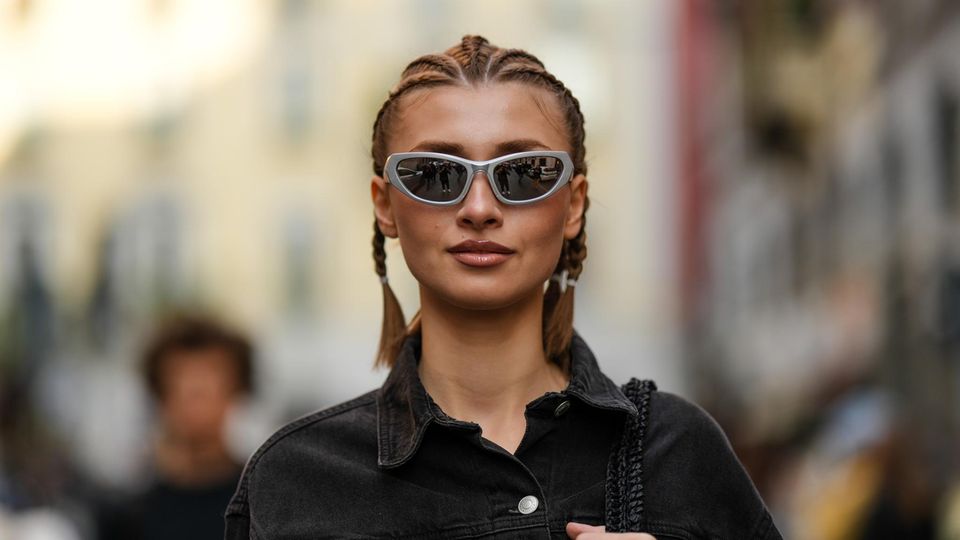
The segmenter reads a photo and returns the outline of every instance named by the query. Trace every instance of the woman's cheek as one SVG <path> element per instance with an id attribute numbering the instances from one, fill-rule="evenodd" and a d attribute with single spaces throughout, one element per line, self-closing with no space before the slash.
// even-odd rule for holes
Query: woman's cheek
<path id="1" fill-rule="evenodd" d="M 550 268 L 546 271 L 551 275 L 562 250 L 563 240 L 562 230 L 563 224 L 563 217 L 557 217 L 555 212 L 527 224 L 526 229 L 529 235 L 525 241 L 537 258 Z"/>
<path id="2" fill-rule="evenodd" d="M 420 212 L 413 211 L 397 212 L 398 235 L 402 253 L 408 268 L 413 276 L 422 283 L 424 279 L 428 279 L 439 270 L 438 265 L 443 263 L 439 254 L 443 253 L 442 236 L 443 227 L 442 220 L 430 215 L 430 209 L 420 209 Z"/>

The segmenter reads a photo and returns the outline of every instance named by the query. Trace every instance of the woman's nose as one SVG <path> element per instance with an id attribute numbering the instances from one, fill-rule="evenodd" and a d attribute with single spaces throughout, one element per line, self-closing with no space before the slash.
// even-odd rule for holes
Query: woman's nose
<path id="1" fill-rule="evenodd" d="M 461 225 L 478 229 L 502 225 L 502 209 L 501 204 L 492 191 L 490 184 L 485 172 L 479 170 L 474 177 L 468 193 L 460 205 L 457 218 Z"/>

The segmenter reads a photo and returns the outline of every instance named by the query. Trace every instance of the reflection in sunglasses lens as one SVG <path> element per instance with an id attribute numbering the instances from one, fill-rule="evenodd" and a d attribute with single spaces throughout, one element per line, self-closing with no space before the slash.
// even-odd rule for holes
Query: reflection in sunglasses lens
<path id="1" fill-rule="evenodd" d="M 405 187 L 415 196 L 429 201 L 442 202 L 454 200 L 461 194 L 467 179 L 467 171 L 463 165 L 444 159 L 425 158 L 412 158 L 401 160 L 397 165 L 397 175 Z"/>
<path id="2" fill-rule="evenodd" d="M 563 173 L 563 164 L 560 159 L 548 156 L 532 156 L 511 160 L 496 166 L 494 173 L 494 180 L 499 193 L 506 199 L 517 201 L 531 200 L 546 194 L 557 182 Z"/>

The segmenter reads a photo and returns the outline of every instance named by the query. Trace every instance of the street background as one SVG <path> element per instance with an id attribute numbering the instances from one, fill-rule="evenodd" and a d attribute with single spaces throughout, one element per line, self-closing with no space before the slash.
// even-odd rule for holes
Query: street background
<path id="1" fill-rule="evenodd" d="M 381 316 L 380 288 L 370 253 L 369 149 L 373 117 L 407 62 L 477 32 L 498 46 L 527 48 L 572 89 L 584 108 L 590 171 L 589 257 L 577 288 L 576 325 L 614 381 L 643 377 L 702 405 L 720 421 L 788 538 L 819 540 L 869 538 L 960 538 L 960 416 L 960 6 L 952 0 L 717 0 L 338 1 L 283 0 L 0 0 L 0 538 L 54 539 L 95 538 L 93 502 L 101 493 L 134 491 L 144 480 L 154 413 L 137 369 L 143 341 L 167 314 L 209 312 L 248 333 L 257 348 L 257 392 L 231 415 L 227 439 L 242 462 L 279 424 L 378 387 L 386 372 L 371 369 Z M 387 248 L 391 281 L 408 316 L 416 311 L 417 291 L 394 241 Z"/>

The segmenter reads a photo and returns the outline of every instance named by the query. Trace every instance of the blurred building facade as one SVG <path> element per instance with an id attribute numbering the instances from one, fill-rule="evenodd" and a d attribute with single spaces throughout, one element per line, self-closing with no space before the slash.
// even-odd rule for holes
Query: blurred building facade
<path id="1" fill-rule="evenodd" d="M 670 1 L 596 3 L 578 0 L 514 2 L 243 0 L 104 0 L 82 4 L 57 0 L 18 0 L 0 3 L 0 442 L 0 506 L 21 510 L 51 506 L 64 512 L 84 536 L 92 530 L 84 503 L 101 487 L 126 490 L 142 482 L 151 411 L 139 380 L 137 357 L 143 340 L 159 318 L 171 312 L 212 312 L 251 332 L 258 343 L 259 393 L 230 430 L 241 460 L 283 419 L 354 396 L 378 385 L 385 374 L 371 371 L 382 306 L 369 248 L 371 231 L 369 139 L 374 115 L 405 64 L 420 54 L 447 48 L 467 33 L 481 33 L 496 44 L 530 49 L 573 89 L 586 111 L 591 178 L 590 257 L 578 298 L 578 326 L 615 380 L 644 374 L 679 392 L 686 389 L 679 367 L 672 277 L 673 157 L 669 100 L 673 90 L 670 50 L 672 7 Z M 388 245 L 388 268 L 407 315 L 415 312 L 418 292 L 397 245 Z"/>
<path id="2" fill-rule="evenodd" d="M 719 417 L 776 510 L 782 529 L 793 539 L 956 538 L 956 511 L 948 501 L 957 481 L 958 417 L 957 297 L 957 227 L 960 178 L 960 61 L 960 10 L 955 2 L 780 1 L 688 2 L 681 17 L 681 179 L 684 199 L 683 298 L 687 365 L 702 402 Z"/>

